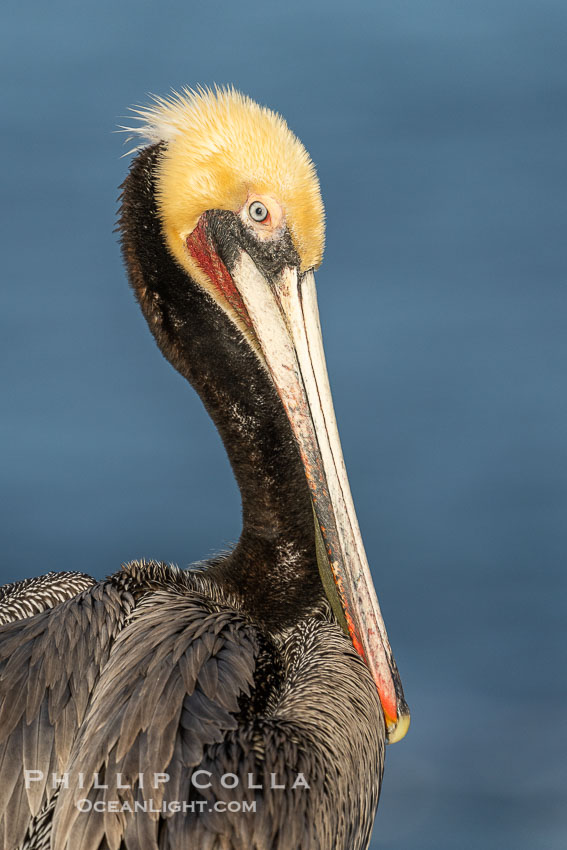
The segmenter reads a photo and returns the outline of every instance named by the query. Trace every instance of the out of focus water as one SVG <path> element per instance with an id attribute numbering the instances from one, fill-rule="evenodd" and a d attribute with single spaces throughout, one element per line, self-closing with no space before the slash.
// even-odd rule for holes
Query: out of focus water
<path id="1" fill-rule="evenodd" d="M 112 133 L 130 105 L 183 84 L 229 82 L 282 112 L 310 150 L 319 169 L 328 214 L 328 247 L 317 281 L 330 371 L 347 464 L 368 552 L 414 721 L 407 739 L 389 750 L 385 781 L 372 847 L 387 850 L 541 850 L 567 847 L 565 623 L 565 294 L 566 6 L 563 0 L 413 0 L 369 2 L 214 2 L 10 3 L 2 14 L 2 198 L 2 580 L 9 580 L 54 569 L 80 569 L 102 577 L 125 560 L 146 555 L 185 564 L 214 552 L 239 536 L 239 499 L 221 445 L 196 396 L 159 356 L 125 282 L 114 233 L 117 188 L 127 169 L 120 137 Z"/>

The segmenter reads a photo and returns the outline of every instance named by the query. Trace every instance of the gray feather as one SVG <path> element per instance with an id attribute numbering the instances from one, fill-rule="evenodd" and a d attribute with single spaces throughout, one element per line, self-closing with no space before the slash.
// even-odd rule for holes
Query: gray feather
<path id="1" fill-rule="evenodd" d="M 65 850 L 184 850 L 188 847 L 233 850 L 244 847 L 254 850 L 362 850 L 367 846 L 379 792 L 384 753 L 384 720 L 371 677 L 327 609 L 295 625 L 271 644 L 283 671 L 263 697 L 264 711 L 255 709 L 264 669 L 259 663 L 262 641 L 272 640 L 223 598 L 219 587 L 207 586 L 201 573 L 194 576 L 158 564 L 136 565 L 33 617 L 0 628 L 0 819 L 5 850 L 17 850 L 19 840 L 29 850 Z M 151 800 L 206 801 L 206 811 L 191 813 L 79 812 L 74 803 L 82 798 L 105 804 L 112 799 L 145 805 Z M 49 781 L 25 790 L 22 770 L 68 771 L 71 783 L 54 795 Z M 244 781 L 230 792 L 220 784 L 220 777 L 231 772 L 245 780 L 250 773 L 264 789 L 250 789 Z M 257 804 L 256 813 L 213 811 L 216 800 Z M 169 773 L 168 787 L 139 787 L 138 774 Z M 212 787 L 198 791 L 190 780 L 195 769 L 210 770 Z M 297 773 L 305 774 L 310 791 L 290 790 Z M 94 788 L 93 774 L 106 775 L 109 789 Z M 287 786 L 286 792 L 269 788 L 272 772 Z M 118 772 L 131 789 L 117 788 Z M 85 789 L 78 788 L 77 774 L 85 774 Z"/>

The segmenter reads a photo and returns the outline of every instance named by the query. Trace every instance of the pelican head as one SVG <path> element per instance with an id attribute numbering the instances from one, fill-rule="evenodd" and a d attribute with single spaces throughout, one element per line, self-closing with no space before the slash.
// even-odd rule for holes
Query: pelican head
<path id="1" fill-rule="evenodd" d="M 337 618 L 372 674 L 384 713 L 389 742 L 400 740 L 409 728 L 409 714 L 370 573 L 345 470 L 324 357 L 313 272 L 321 263 L 324 247 L 324 212 L 316 171 L 308 153 L 281 117 L 232 89 L 185 91 L 136 111 L 141 124 L 134 131 L 159 149 L 155 170 L 155 202 L 164 241 L 177 266 L 215 302 L 241 334 L 242 342 L 251 348 L 276 389 L 300 454 L 312 502 L 318 565 L 323 587 Z M 142 284 L 134 286 L 150 325 L 154 307 Z"/>

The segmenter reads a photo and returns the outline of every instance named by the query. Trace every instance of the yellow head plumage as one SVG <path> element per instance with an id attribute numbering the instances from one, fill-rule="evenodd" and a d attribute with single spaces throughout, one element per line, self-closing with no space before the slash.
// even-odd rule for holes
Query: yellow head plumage
<path id="1" fill-rule="evenodd" d="M 182 265 L 188 265 L 184 239 L 194 230 L 201 215 L 208 209 L 240 210 L 250 193 L 272 196 L 280 204 L 295 247 L 300 257 L 302 270 L 319 267 L 324 250 L 324 210 L 314 165 L 302 144 L 290 130 L 282 117 L 233 89 L 200 90 L 187 90 L 164 99 L 157 99 L 151 107 L 135 110 L 143 124 L 135 131 L 152 142 L 162 141 L 167 144 L 159 166 L 157 185 L 157 203 L 166 239 L 171 250 Z"/>

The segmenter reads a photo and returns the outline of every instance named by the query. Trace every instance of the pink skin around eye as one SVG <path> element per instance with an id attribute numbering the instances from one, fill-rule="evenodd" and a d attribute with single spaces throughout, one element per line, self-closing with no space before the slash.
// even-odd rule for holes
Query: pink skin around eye
<path id="1" fill-rule="evenodd" d="M 248 226 L 252 226 L 258 237 L 262 240 L 267 240 L 277 238 L 280 234 L 285 223 L 285 218 L 283 210 L 280 204 L 271 196 L 254 193 L 251 193 L 240 210 L 239 215 Z M 262 204 L 268 211 L 267 217 L 262 221 L 257 221 L 252 218 L 250 210 L 254 203 Z"/>

